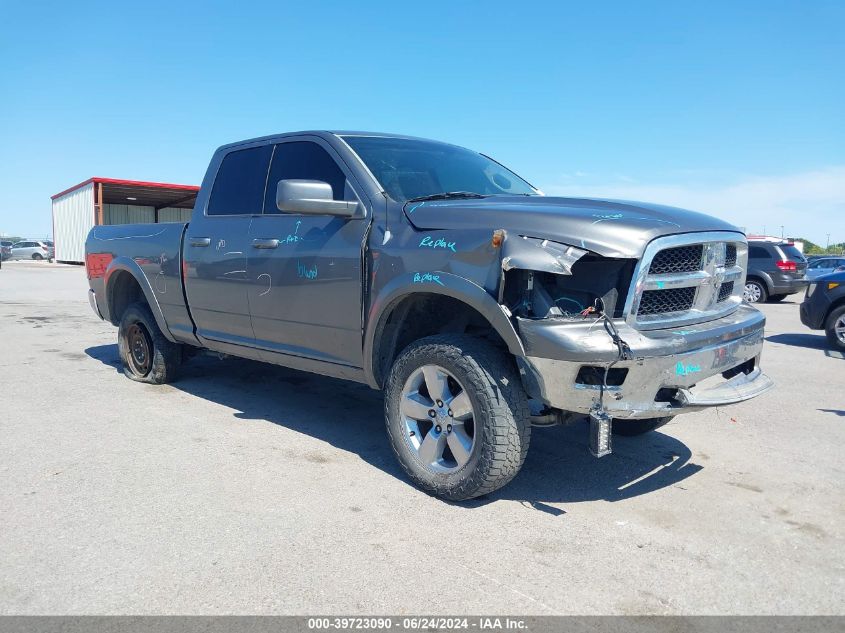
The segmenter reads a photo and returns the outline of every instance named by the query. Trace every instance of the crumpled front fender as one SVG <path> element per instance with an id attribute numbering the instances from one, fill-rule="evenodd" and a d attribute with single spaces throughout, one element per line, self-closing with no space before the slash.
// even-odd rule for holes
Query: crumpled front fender
<path id="1" fill-rule="evenodd" d="M 516 268 L 520 269 L 568 275 L 572 275 L 572 266 L 582 257 L 587 254 L 587 251 L 568 245 L 543 239 L 515 236 L 504 240 L 503 247 L 502 268 L 506 271 Z"/>

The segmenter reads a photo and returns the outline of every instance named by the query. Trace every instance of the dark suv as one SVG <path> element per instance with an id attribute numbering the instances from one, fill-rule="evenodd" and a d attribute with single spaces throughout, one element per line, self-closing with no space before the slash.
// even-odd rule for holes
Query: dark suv
<path id="1" fill-rule="evenodd" d="M 807 268 L 807 262 L 802 253 L 792 243 L 757 240 L 749 240 L 749 256 L 744 298 L 749 303 L 783 300 L 786 296 L 804 291 L 808 284 L 805 275 Z"/>
<path id="2" fill-rule="evenodd" d="M 828 339 L 833 347 L 845 353 L 845 271 L 826 275 L 811 281 L 804 300 L 800 307 L 800 315 L 802 323 L 812 329 L 824 329 Z"/>

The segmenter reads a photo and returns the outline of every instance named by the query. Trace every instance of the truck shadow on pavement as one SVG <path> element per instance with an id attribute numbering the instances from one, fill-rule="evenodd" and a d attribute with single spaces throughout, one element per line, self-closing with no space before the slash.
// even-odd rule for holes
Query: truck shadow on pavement
<path id="1" fill-rule="evenodd" d="M 830 347 L 824 333 L 819 334 L 797 333 L 784 333 L 767 336 L 764 338 L 768 342 L 805 348 L 826 350 Z"/>
<path id="2" fill-rule="evenodd" d="M 313 437 L 340 449 L 356 454 L 373 466 L 403 481 L 408 481 L 395 459 L 384 428 L 382 394 L 366 386 L 239 358 L 218 359 L 208 355 L 201 355 L 184 364 L 178 381 L 168 386 L 235 410 L 234 417 L 245 421 L 264 420 Z M 614 437 L 614 454 L 600 459 L 593 458 L 588 451 L 587 423 L 583 422 L 564 427 L 535 428 L 528 457 L 520 474 L 506 487 L 489 495 L 455 505 L 472 508 L 498 500 L 514 500 L 540 511 L 560 516 L 564 511 L 545 504 L 599 500 L 620 501 L 667 487 L 675 486 L 703 468 L 691 462 L 691 452 L 683 442 L 658 431 L 634 438 Z M 117 344 L 88 347 L 86 354 L 121 373 Z"/>

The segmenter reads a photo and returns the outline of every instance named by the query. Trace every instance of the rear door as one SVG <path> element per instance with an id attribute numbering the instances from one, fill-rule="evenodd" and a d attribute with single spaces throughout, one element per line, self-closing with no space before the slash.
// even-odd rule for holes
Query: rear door
<path id="1" fill-rule="evenodd" d="M 367 202 L 362 190 L 349 169 L 327 142 L 315 137 L 292 137 L 276 145 L 267 182 L 263 215 L 252 220 L 247 267 L 250 279 L 249 301 L 256 340 L 267 360 L 274 360 L 273 354 L 289 354 L 357 367 L 362 364 L 362 243 L 371 216 L 369 208 L 365 217 L 353 219 L 326 215 L 311 215 L 280 212 L 276 207 L 277 182 L 284 179 L 318 180 L 332 185 L 334 199 Z"/>
<path id="2" fill-rule="evenodd" d="M 771 273 L 774 268 L 774 254 L 767 249 L 764 245 L 758 245 L 749 243 L 748 260 L 748 273 L 750 274 L 763 272 L 767 273 Z"/>
<path id="3" fill-rule="evenodd" d="M 253 215 L 261 215 L 268 167 L 273 146 L 265 144 L 232 150 L 223 157 L 216 174 L 206 208 L 195 210 L 185 238 L 184 259 L 186 270 L 185 285 L 189 308 L 197 328 L 197 336 L 212 348 L 215 341 L 241 345 L 255 345 L 248 300 L 247 253 L 249 249 L 249 231 Z"/>

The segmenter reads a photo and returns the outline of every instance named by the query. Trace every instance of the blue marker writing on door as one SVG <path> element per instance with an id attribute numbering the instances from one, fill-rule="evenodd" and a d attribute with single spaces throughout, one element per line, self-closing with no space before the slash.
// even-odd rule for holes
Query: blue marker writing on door
<path id="1" fill-rule="evenodd" d="M 318 269 L 316 264 L 306 265 L 299 261 L 297 261 L 297 271 L 299 277 L 311 280 L 318 278 Z"/>
<path id="2" fill-rule="evenodd" d="M 297 220 L 294 234 L 288 234 L 284 239 L 280 240 L 280 244 L 287 244 L 299 242 L 303 239 L 297 235 L 298 231 L 301 221 Z"/>

